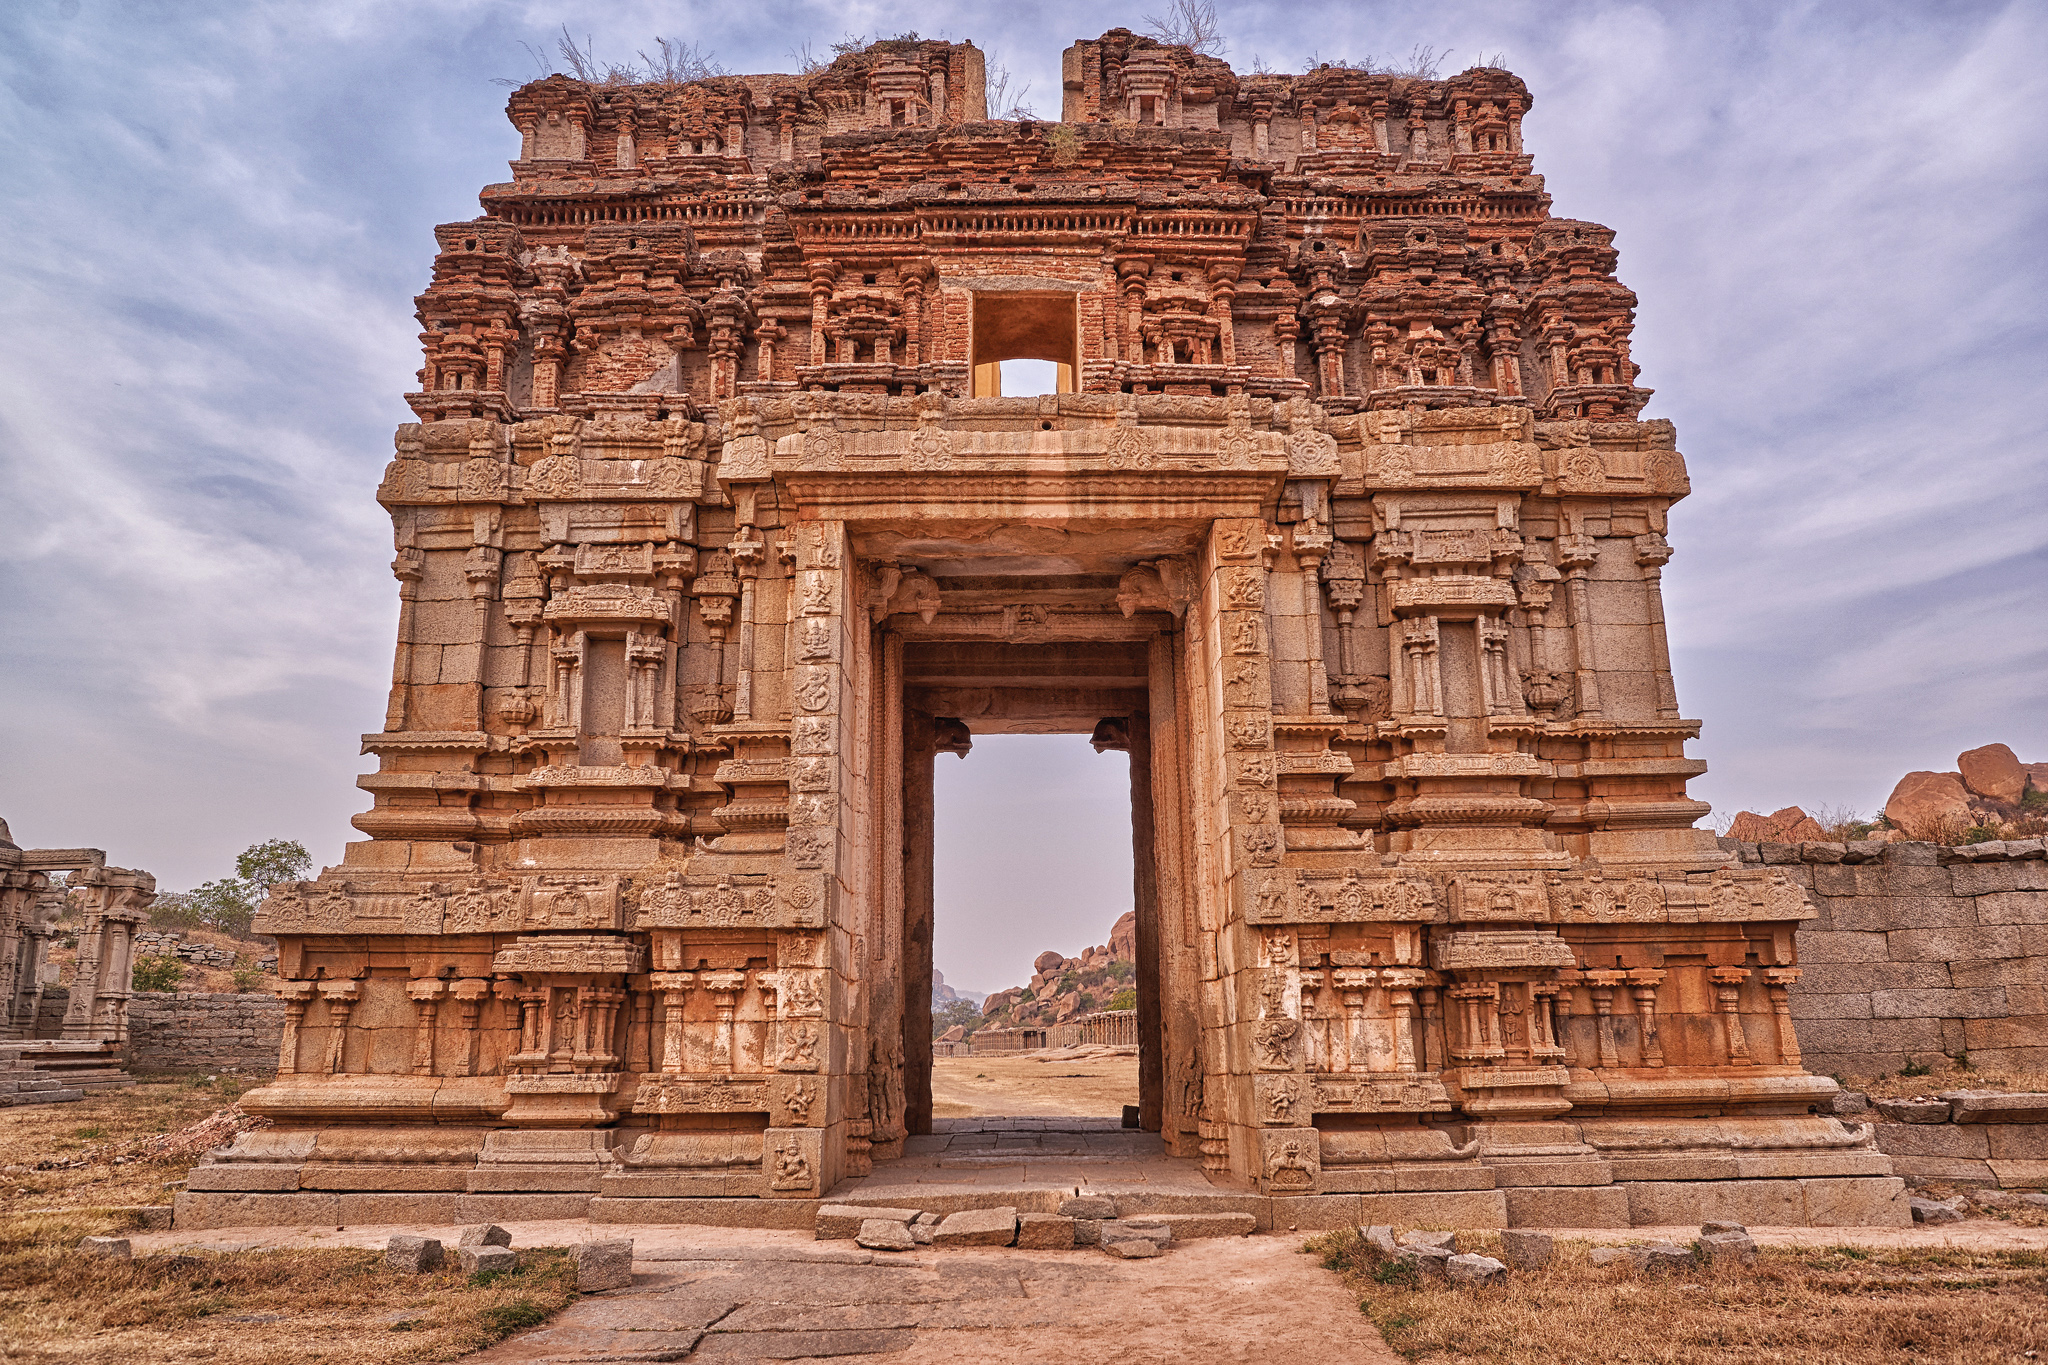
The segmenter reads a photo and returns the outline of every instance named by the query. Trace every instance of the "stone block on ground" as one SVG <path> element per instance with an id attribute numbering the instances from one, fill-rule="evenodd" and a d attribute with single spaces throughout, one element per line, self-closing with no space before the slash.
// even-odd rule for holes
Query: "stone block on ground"
<path id="1" fill-rule="evenodd" d="M 1398 1244 L 1409 1249 L 1427 1248 L 1441 1250 L 1454 1254 L 1459 1251 L 1456 1231 L 1426 1230 L 1415 1230 L 1401 1234 L 1396 1240 Z"/>
<path id="2" fill-rule="evenodd" d="M 1173 1229 L 1156 1216 L 1149 1215 L 1139 1218 L 1102 1222 L 1100 1230 L 1100 1240 L 1105 1246 L 1113 1241 L 1137 1239 L 1150 1240 L 1164 1244 L 1173 1241 Z"/>
<path id="3" fill-rule="evenodd" d="M 865 1221 L 880 1219 L 908 1223 L 921 1217 L 921 1210 L 901 1208 L 826 1204 L 817 1210 L 814 1234 L 814 1240 L 854 1239 Z"/>
<path id="4" fill-rule="evenodd" d="M 1658 1274 L 1691 1269 L 1697 1264 L 1691 1249 L 1667 1242 L 1661 1242 L 1628 1248 L 1631 1265 L 1644 1274 Z"/>
<path id="5" fill-rule="evenodd" d="M 501 1226 L 489 1223 L 472 1225 L 464 1228 L 459 1239 L 459 1247 L 495 1246 L 511 1247 L 511 1234 Z"/>
<path id="6" fill-rule="evenodd" d="M 1134 1237 L 1103 1242 L 1101 1249 L 1107 1254 L 1120 1259 L 1135 1259 L 1156 1257 L 1163 1254 L 1164 1246 L 1160 1241 Z"/>
<path id="7" fill-rule="evenodd" d="M 1014 1242 L 1017 1231 L 1017 1210 L 1013 1207 L 964 1210 L 948 1215 L 938 1226 L 933 1237 L 934 1247 L 993 1246 L 1009 1246 Z"/>
<path id="8" fill-rule="evenodd" d="M 1710 1232 L 1704 1230 L 1696 1245 L 1699 1261 L 1719 1266 L 1751 1266 L 1757 1258 L 1757 1244 L 1745 1230 Z"/>
<path id="9" fill-rule="evenodd" d="M 1076 1245 L 1075 1232 L 1075 1219 L 1055 1214 L 1023 1212 L 1018 1215 L 1018 1227 L 1015 1245 L 1021 1249 L 1070 1250 Z"/>
<path id="10" fill-rule="evenodd" d="M 456 1253 L 457 1264 L 462 1273 L 469 1275 L 487 1272 L 508 1272 L 516 1266 L 516 1254 L 509 1246 L 487 1245 L 458 1246 Z"/>
<path id="11" fill-rule="evenodd" d="M 1963 1221 L 1966 1216 L 1961 1197 L 1951 1200 L 1939 1201 L 1916 1196 L 1909 1201 L 1914 1222 L 1932 1226 Z"/>
<path id="12" fill-rule="evenodd" d="M 1510 1229 L 1501 1233 L 1502 1254 L 1508 1267 L 1517 1270 L 1537 1270 L 1547 1266 L 1553 1257 L 1555 1249 L 1554 1240 L 1549 1234 L 1523 1230 Z"/>
<path id="13" fill-rule="evenodd" d="M 419 1274 L 438 1270 L 443 1263 L 444 1251 L 440 1241 L 415 1235 L 399 1234 L 388 1239 L 385 1254 L 385 1262 L 390 1268 L 406 1273 Z"/>
<path id="14" fill-rule="evenodd" d="M 1453 1284 L 1467 1286 L 1505 1285 L 1508 1278 L 1508 1268 L 1502 1261 L 1476 1254 L 1460 1254 L 1449 1257 L 1445 1267 L 1448 1277 Z"/>
<path id="15" fill-rule="evenodd" d="M 92 1255 L 113 1259 L 132 1259 L 132 1243 L 128 1238 L 88 1237 L 82 1239 L 78 1245 L 78 1249 Z"/>
<path id="16" fill-rule="evenodd" d="M 864 1221 L 856 1234 L 855 1241 L 859 1246 L 873 1250 L 888 1251 L 907 1251 L 918 1245 L 908 1224 L 891 1219 L 876 1218 Z"/>
<path id="17" fill-rule="evenodd" d="M 1171 1240 L 1176 1242 L 1212 1238 L 1246 1236 L 1256 1231 L 1256 1217 L 1251 1213 L 1226 1212 L 1222 1213 L 1181 1213 L 1144 1215 L 1132 1221 L 1145 1225 L 1163 1226 L 1169 1231 Z"/>
<path id="18" fill-rule="evenodd" d="M 933 1235 L 937 1223 L 928 1224 L 918 1220 L 908 1225 L 908 1230 L 914 1244 L 920 1246 L 932 1246 Z"/>
<path id="19" fill-rule="evenodd" d="M 1098 1245 L 1102 1242 L 1101 1232 L 1105 1220 L 1090 1218 L 1074 1218 L 1074 1237 L 1076 1246 Z"/>
<path id="20" fill-rule="evenodd" d="M 578 1291 L 586 1293 L 631 1286 L 632 1280 L 633 1241 L 629 1239 L 607 1239 L 577 1244 L 575 1251 Z"/>
<path id="21" fill-rule="evenodd" d="M 1074 1218 L 1109 1219 L 1117 1217 L 1115 1200 L 1107 1195 L 1071 1196 L 1060 1201 L 1056 1211 L 1061 1215 Z"/>

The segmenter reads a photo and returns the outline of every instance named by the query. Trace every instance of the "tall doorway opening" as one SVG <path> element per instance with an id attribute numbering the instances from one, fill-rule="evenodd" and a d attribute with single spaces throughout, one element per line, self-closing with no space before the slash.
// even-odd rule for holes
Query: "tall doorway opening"
<path id="1" fill-rule="evenodd" d="M 931 1113 L 934 1118 L 1004 1115 L 1117 1118 L 1138 1105 L 1136 926 L 1129 753 L 1118 746 L 1096 747 L 1090 733 L 979 734 L 935 763 Z"/>

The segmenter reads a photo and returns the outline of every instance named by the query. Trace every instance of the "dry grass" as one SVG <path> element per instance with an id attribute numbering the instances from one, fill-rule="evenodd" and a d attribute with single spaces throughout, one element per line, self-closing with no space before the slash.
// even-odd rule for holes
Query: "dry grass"
<path id="1" fill-rule="evenodd" d="M 1765 1249 L 1750 1270 L 1699 1269 L 1665 1279 L 1590 1265 L 1588 1244 L 1559 1242 L 1557 1258 L 1543 1272 L 1513 1273 L 1507 1286 L 1482 1290 L 1411 1284 L 1379 1267 L 1357 1233 L 1347 1230 L 1315 1238 L 1305 1248 L 1342 1276 L 1391 1347 L 1408 1359 L 1435 1365 L 1541 1362 L 1593 1365 L 1876 1365 L 1921 1360 L 1949 1365 L 2011 1365 L 2048 1348 L 2048 1255 L 2036 1252 L 1970 1252 L 1948 1249 Z M 1461 1245 L 1484 1251 L 1491 1239 L 1461 1237 Z"/>
<path id="2" fill-rule="evenodd" d="M 162 1079 L 76 1103 L 0 1109 L 0 1360 L 15 1361 L 114 1362 L 205 1360 L 251 1365 L 318 1360 L 368 1362 L 454 1359 L 548 1317 L 574 1298 L 574 1265 L 560 1249 L 522 1250 L 515 1272 L 489 1279 L 445 1273 L 417 1277 L 388 1271 L 377 1251 L 330 1249 L 137 1256 L 132 1262 L 111 1261 L 74 1250 L 83 1236 L 123 1235 L 135 1226 L 133 1206 L 164 1203 L 202 1151 L 174 1137 L 232 1104 L 241 1087 L 230 1079 Z"/>
<path id="3" fill-rule="evenodd" d="M 1960 1090 L 1999 1090 L 2017 1092 L 2048 1092 L 2048 1073 L 2030 1069 L 1972 1065 L 1965 1067 L 1949 1063 L 1920 1074 L 1886 1073 L 1871 1077 L 1843 1076 L 1838 1078 L 1845 1089 L 1861 1091 L 1874 1098 L 1897 1099 Z"/>

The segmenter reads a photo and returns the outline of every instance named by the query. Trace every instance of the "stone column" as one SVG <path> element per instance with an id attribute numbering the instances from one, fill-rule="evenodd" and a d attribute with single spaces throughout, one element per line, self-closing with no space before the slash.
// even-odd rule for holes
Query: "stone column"
<path id="1" fill-rule="evenodd" d="M 1717 1012 L 1721 1018 L 1728 1055 L 1727 1064 L 1731 1066 L 1747 1066 L 1752 1064 L 1738 1008 L 1740 985 L 1751 974 L 1748 968 L 1728 966 L 1710 968 L 1709 976 L 1714 988 Z"/>
<path id="2" fill-rule="evenodd" d="M 1801 969 L 1797 967 L 1765 968 L 1764 976 L 1772 1005 L 1776 1028 L 1780 1064 L 1796 1068 L 1802 1066 L 1802 1055 L 1789 1005 L 1789 991 L 1801 975 Z"/>
<path id="3" fill-rule="evenodd" d="M 329 1030 L 328 1045 L 323 1058 L 321 1074 L 334 1075 L 347 1074 L 345 1051 L 349 1018 L 355 1005 L 361 999 L 361 982 L 354 980 L 321 980 L 315 986 L 326 1004 Z"/>
<path id="4" fill-rule="evenodd" d="M 1640 1038 L 1641 1064 L 1647 1067 L 1663 1067 L 1665 1062 L 1658 1030 L 1657 988 L 1667 974 L 1661 969 L 1635 969 L 1628 972 L 1628 982 L 1635 1002 Z"/>
<path id="5" fill-rule="evenodd" d="M 297 1074 L 300 1030 L 307 1007 L 314 993 L 314 983 L 310 981 L 282 981 L 275 992 L 284 1004 L 285 1016 L 280 1043 L 278 1073 L 280 1077 Z"/>
<path id="6" fill-rule="evenodd" d="M 448 983 L 434 977 L 410 980 L 407 991 L 415 1006 L 415 1032 L 412 1070 L 415 1075 L 430 1076 L 436 1072 L 436 1018 L 440 999 L 447 993 Z"/>
<path id="7" fill-rule="evenodd" d="M 930 1134 L 932 1114 L 931 1085 L 932 1063 L 931 988 L 934 921 L 935 739 L 932 718 L 921 712 L 903 712 L 901 751 L 902 944 L 904 992 L 902 1030 L 904 1062 L 905 1124 L 908 1134 Z M 901 651 L 900 637 L 891 636 L 891 651 Z"/>
<path id="8" fill-rule="evenodd" d="M 1578 716 L 1585 718 L 1598 718 L 1602 710 L 1599 693 L 1595 647 L 1595 626 L 1588 599 L 1587 572 L 1597 560 L 1597 544 L 1592 536 L 1575 533 L 1558 536 L 1556 544 L 1556 566 L 1565 573 L 1574 645 Z"/>
<path id="9" fill-rule="evenodd" d="M 1644 602 L 1651 630 L 1653 659 L 1656 681 L 1657 710 L 1660 718 L 1677 718 L 1679 713 L 1670 663 L 1661 591 L 1661 569 L 1674 552 L 1662 535 L 1653 532 L 1635 537 L 1633 543 L 1636 561 L 1643 573 Z"/>
<path id="10" fill-rule="evenodd" d="M 411 658 L 419 585 L 424 569 L 424 552 L 412 547 L 401 547 L 390 567 L 398 580 L 401 605 L 391 685 L 384 728 L 388 733 L 406 730 L 411 672 Z"/>

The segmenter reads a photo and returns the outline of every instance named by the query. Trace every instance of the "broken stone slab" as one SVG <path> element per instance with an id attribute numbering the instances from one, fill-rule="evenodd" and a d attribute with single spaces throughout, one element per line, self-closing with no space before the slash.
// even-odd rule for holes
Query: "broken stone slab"
<path id="1" fill-rule="evenodd" d="M 1110 1241 L 1104 1241 L 1101 1248 L 1105 1253 L 1120 1259 L 1135 1259 L 1156 1257 L 1163 1254 L 1164 1245 L 1160 1242 L 1138 1236 Z"/>
<path id="2" fill-rule="evenodd" d="M 859 1246 L 878 1251 L 908 1251 L 919 1245 L 907 1224 L 892 1219 L 876 1218 L 865 1220 L 857 1232 L 855 1239 Z"/>
<path id="3" fill-rule="evenodd" d="M 458 1247 L 492 1246 L 510 1247 L 512 1241 L 510 1233 L 500 1226 L 493 1224 L 482 1224 L 465 1227 L 460 1235 Z"/>
<path id="4" fill-rule="evenodd" d="M 1938 1201 L 1914 1196 L 1910 1198 L 1911 1215 L 1914 1222 L 1930 1225 L 1940 1225 L 1963 1221 L 1965 1217 L 1961 1198 L 1945 1201 Z"/>
<path id="5" fill-rule="evenodd" d="M 1697 1262 L 1692 1250 L 1669 1242 L 1661 1242 L 1630 1248 L 1630 1260 L 1637 1270 L 1644 1273 L 1666 1273 L 1694 1268 Z"/>
<path id="6" fill-rule="evenodd" d="M 1069 1250 L 1075 1247 L 1075 1219 L 1057 1214 L 1023 1212 L 1018 1215 L 1018 1228 L 1015 1244 L 1019 1249 Z"/>
<path id="7" fill-rule="evenodd" d="M 1100 1220 L 1113 1219 L 1118 1217 L 1114 1199 L 1107 1195 L 1069 1196 L 1059 1203 L 1056 1212 L 1062 1216 Z"/>
<path id="8" fill-rule="evenodd" d="M 2019 1197 L 2023 1204 L 2038 1208 L 2048 1208 L 2048 1193 L 2034 1192 L 2022 1193 Z"/>
<path id="9" fill-rule="evenodd" d="M 1000 1208 L 964 1210 L 946 1216 L 932 1235 L 934 1247 L 1009 1246 L 1014 1242 L 1017 1232 L 1017 1211 L 1013 1206 Z"/>
<path id="10" fill-rule="evenodd" d="M 1530 1271 L 1542 1269 L 1552 1260 L 1555 1250 L 1554 1239 L 1551 1235 L 1537 1232 L 1511 1229 L 1501 1232 L 1502 1255 L 1510 1269 Z"/>
<path id="11" fill-rule="evenodd" d="M 575 1249 L 578 1291 L 586 1293 L 631 1286 L 632 1281 L 633 1239 L 606 1239 L 578 1244 Z"/>
<path id="12" fill-rule="evenodd" d="M 921 1210 L 886 1207 L 867 1207 L 848 1205 L 822 1205 L 817 1212 L 814 1235 L 814 1240 L 856 1239 L 862 1224 L 870 1220 L 888 1220 L 907 1224 L 921 1217 Z"/>
<path id="13" fill-rule="evenodd" d="M 1730 1266 L 1748 1267 L 1755 1263 L 1758 1253 L 1757 1243 L 1746 1231 L 1707 1232 L 1703 1230 L 1703 1234 L 1696 1243 L 1697 1260 L 1702 1263 L 1725 1267 Z"/>
<path id="14" fill-rule="evenodd" d="M 1101 1230 L 1104 1225 L 1104 1220 L 1089 1218 L 1074 1218 L 1075 1245 L 1080 1246 L 1091 1246 L 1101 1244 Z"/>
<path id="15" fill-rule="evenodd" d="M 516 1267 L 516 1254 L 508 1246 L 484 1245 L 458 1246 L 456 1253 L 457 1264 L 460 1271 L 468 1276 L 483 1272 L 508 1272 Z"/>
<path id="16" fill-rule="evenodd" d="M 1256 1230 L 1256 1217 L 1249 1212 L 1225 1212 L 1221 1213 L 1195 1213 L 1149 1214 L 1137 1221 L 1140 1225 L 1163 1226 L 1170 1232 L 1170 1240 L 1176 1242 L 1212 1238 L 1248 1236 Z"/>
<path id="17" fill-rule="evenodd" d="M 1411 1249 L 1431 1248 L 1455 1254 L 1459 1251 L 1456 1231 L 1415 1230 L 1400 1235 L 1397 1240 L 1400 1246 Z"/>
<path id="18" fill-rule="evenodd" d="M 404 1273 L 418 1274 L 436 1271 L 443 1265 L 444 1251 L 440 1241 L 415 1235 L 399 1234 L 388 1238 L 384 1259 L 388 1267 Z"/>
<path id="19" fill-rule="evenodd" d="M 1711 1220 L 1700 1224 L 1701 1236 L 1732 1233 L 1747 1233 L 1748 1229 L 1743 1223 L 1721 1220 Z"/>
<path id="20" fill-rule="evenodd" d="M 914 1244 L 920 1246 L 931 1246 L 936 1223 L 928 1224 L 919 1220 L 908 1225 L 908 1231 Z"/>
<path id="21" fill-rule="evenodd" d="M 1938 1098 L 1951 1104 L 1953 1122 L 1960 1124 L 2028 1123 L 2048 1123 L 2048 1093 L 2022 1092 L 1959 1091 L 1942 1093 Z"/>
<path id="22" fill-rule="evenodd" d="M 1865 1114 L 1871 1107 L 1871 1101 L 1866 1093 L 1846 1090 L 1838 1092 L 1832 1099 L 1831 1104 L 1832 1113 L 1837 1116 L 1847 1116 Z"/>
<path id="23" fill-rule="evenodd" d="M 1101 1244 L 1108 1245 L 1111 1241 L 1136 1239 L 1149 1240 L 1165 1244 L 1173 1240 L 1173 1229 L 1154 1215 L 1141 1219 L 1103 1221 L 1100 1228 Z"/>
<path id="24" fill-rule="evenodd" d="M 1445 1265 L 1446 1274 L 1453 1284 L 1467 1286 L 1505 1285 L 1508 1277 L 1508 1267 L 1502 1262 L 1493 1258 L 1475 1254 L 1457 1254 L 1449 1257 Z"/>
<path id="25" fill-rule="evenodd" d="M 111 1259 L 120 1259 L 124 1260 L 132 1258 L 132 1245 L 130 1239 L 92 1236 L 87 1236 L 79 1242 L 78 1249 L 89 1254 Z"/>
<path id="26" fill-rule="evenodd" d="M 1949 1100 L 1930 1097 L 1915 1097 L 1908 1099 L 1878 1099 L 1873 1102 L 1880 1115 L 1891 1121 L 1914 1124 L 1946 1123 L 1950 1120 L 1952 1108 Z"/>
<path id="27" fill-rule="evenodd" d="M 1970 1202 L 1980 1208 L 1993 1209 L 2011 1209 L 2024 1207 L 2023 1197 L 2010 1191 L 1987 1189 L 1971 1191 L 1968 1195 Z"/>

